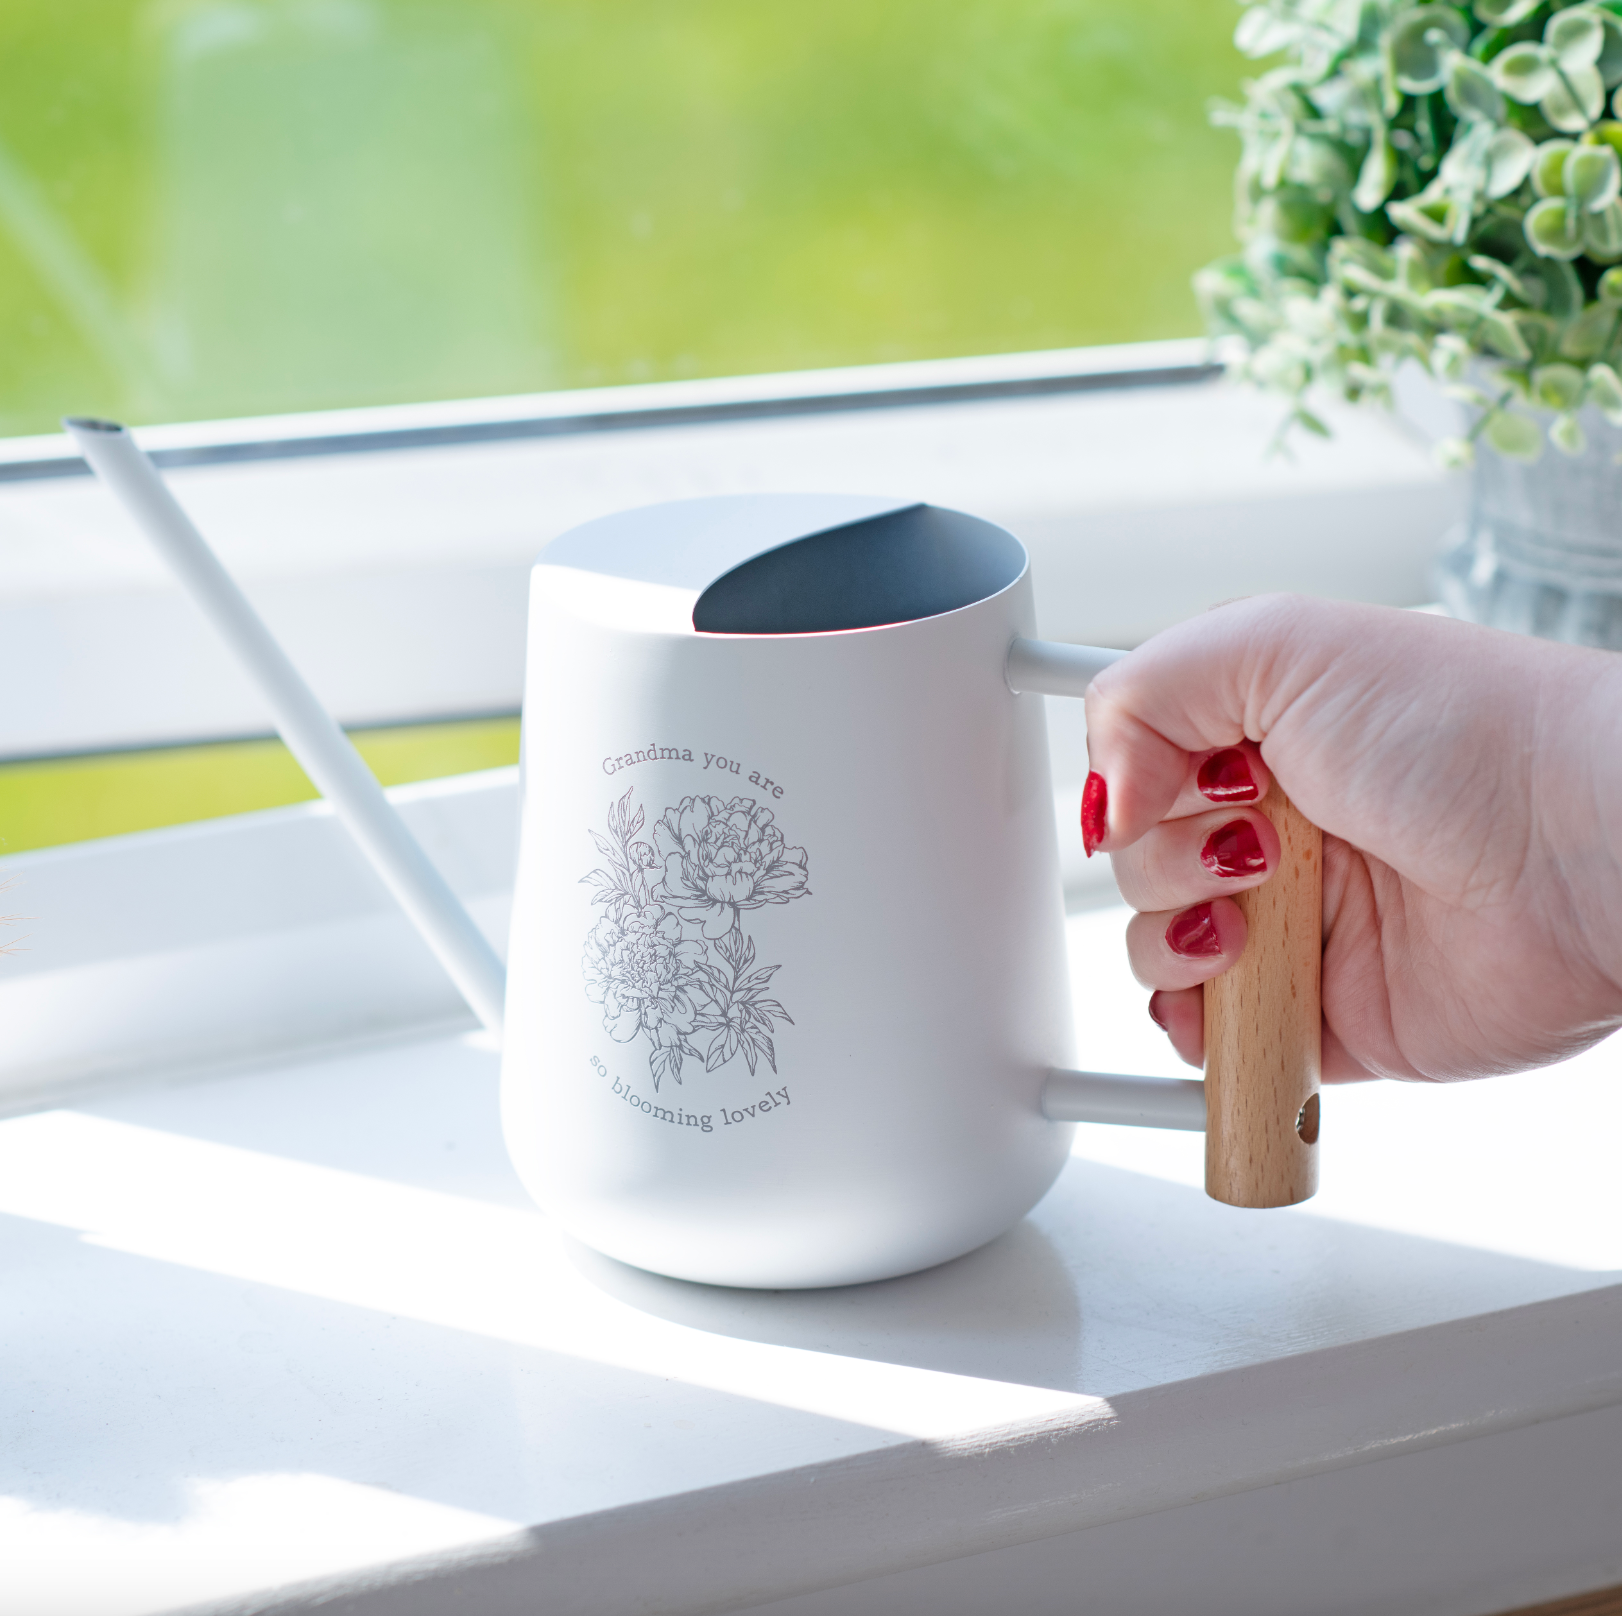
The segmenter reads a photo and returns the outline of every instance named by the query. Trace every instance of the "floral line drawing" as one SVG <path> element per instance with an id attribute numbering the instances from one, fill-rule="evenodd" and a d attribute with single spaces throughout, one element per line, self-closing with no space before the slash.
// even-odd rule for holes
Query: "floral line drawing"
<path id="1" fill-rule="evenodd" d="M 751 1075 L 763 1058 L 775 1075 L 774 1023 L 793 1020 L 767 989 L 780 965 L 758 965 L 755 944 L 743 931 L 743 915 L 769 904 L 785 903 L 809 894 L 806 851 L 788 847 L 771 811 L 751 798 L 685 797 L 654 822 L 651 841 L 640 839 L 647 821 L 643 809 L 631 807 L 632 787 L 607 810 L 607 834 L 588 832 L 607 863 L 582 877 L 605 912 L 588 934 L 582 963 L 588 1000 L 602 1006 L 604 1029 L 621 1044 L 647 1038 L 654 1090 L 667 1075 L 680 1084 L 685 1060 L 699 1060 L 710 1073 L 742 1054 Z"/>

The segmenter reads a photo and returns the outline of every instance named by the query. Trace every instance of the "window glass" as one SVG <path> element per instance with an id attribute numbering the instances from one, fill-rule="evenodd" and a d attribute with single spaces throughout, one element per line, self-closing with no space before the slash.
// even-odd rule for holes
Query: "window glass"
<path id="1" fill-rule="evenodd" d="M 1205 101 L 1237 80 L 1225 0 L 425 0 L 0 0 L 0 434 L 50 430 L 62 412 L 104 412 L 137 421 L 192 419 L 1189 335 L 1197 328 L 1187 276 L 1227 245 L 1232 139 L 1205 126 Z"/>
<path id="2" fill-rule="evenodd" d="M 181 747 L 161 747 L 106 754 L 32 760 L 0 765 L 0 856 L 66 843 L 311 800 L 318 794 L 280 740 L 252 739 Z M 384 786 L 503 766 L 518 762 L 519 720 L 514 716 L 390 727 L 350 732 L 362 757 Z M 0 929 L 0 953 L 6 940 Z"/>

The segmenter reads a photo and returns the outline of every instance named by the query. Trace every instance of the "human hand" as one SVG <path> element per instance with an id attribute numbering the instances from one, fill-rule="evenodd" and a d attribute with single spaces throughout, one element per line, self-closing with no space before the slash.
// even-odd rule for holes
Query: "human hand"
<path id="1" fill-rule="evenodd" d="M 1110 852 L 1122 894 L 1137 911 L 1126 934 L 1134 974 L 1155 991 L 1149 1009 L 1186 1062 L 1203 1062 L 1203 983 L 1235 963 L 1245 943 L 1245 919 L 1230 895 L 1263 882 L 1278 863 L 1278 837 L 1256 804 L 1276 781 L 1324 832 L 1323 1077 L 1332 1082 L 1375 1076 L 1448 1081 L 1537 1066 L 1571 1055 L 1622 1025 L 1622 656 L 1523 638 L 1433 616 L 1280 595 L 1234 602 L 1168 630 L 1098 676 L 1086 697 L 1091 773 L 1082 809 L 1088 845 Z"/>

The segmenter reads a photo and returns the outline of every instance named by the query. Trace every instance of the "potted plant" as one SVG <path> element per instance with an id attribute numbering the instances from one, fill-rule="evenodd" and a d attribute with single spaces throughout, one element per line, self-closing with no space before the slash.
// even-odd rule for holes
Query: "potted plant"
<path id="1" fill-rule="evenodd" d="M 1247 56 L 1278 59 L 1245 85 L 1243 104 L 1215 106 L 1212 117 L 1241 134 L 1235 225 L 1242 251 L 1197 272 L 1194 287 L 1212 332 L 1229 338 L 1234 372 L 1289 398 L 1287 425 L 1326 434 L 1310 403 L 1315 390 L 1389 404 L 1394 370 L 1417 362 L 1468 410 L 1469 432 L 1437 446 L 1444 464 L 1473 467 L 1469 519 L 1442 564 L 1443 597 L 1460 614 L 1553 637 L 1622 648 L 1622 198 L 1622 0 L 1474 0 L 1474 4 L 1404 4 L 1391 0 L 1265 0 L 1244 10 L 1235 41 Z"/>

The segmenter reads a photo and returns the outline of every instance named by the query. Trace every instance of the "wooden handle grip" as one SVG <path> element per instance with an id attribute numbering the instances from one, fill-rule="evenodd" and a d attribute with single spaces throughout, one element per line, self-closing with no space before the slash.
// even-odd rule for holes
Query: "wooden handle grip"
<path id="1" fill-rule="evenodd" d="M 1317 1188 L 1321 1020 L 1322 834 L 1275 786 L 1259 809 L 1277 828 L 1282 846 L 1280 866 L 1266 883 L 1236 897 L 1250 928 L 1244 952 L 1233 968 L 1204 985 L 1207 1194 L 1231 1205 L 1258 1208 L 1287 1206 L 1310 1198 Z"/>

